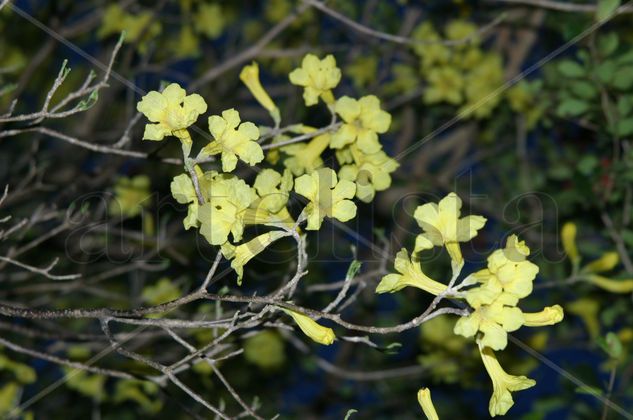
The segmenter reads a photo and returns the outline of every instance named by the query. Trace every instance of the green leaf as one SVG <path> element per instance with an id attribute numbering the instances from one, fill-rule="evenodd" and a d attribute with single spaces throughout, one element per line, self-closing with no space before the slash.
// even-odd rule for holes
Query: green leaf
<path id="1" fill-rule="evenodd" d="M 587 176 L 591 174 L 598 164 L 598 160 L 595 156 L 591 155 L 584 155 L 577 164 L 578 171 Z"/>
<path id="2" fill-rule="evenodd" d="M 618 113 L 621 116 L 625 116 L 629 114 L 633 108 L 633 97 L 629 96 L 621 96 L 618 100 L 616 105 Z"/>
<path id="3" fill-rule="evenodd" d="M 614 32 L 610 32 L 598 37 L 597 42 L 597 48 L 599 53 L 604 57 L 611 55 L 617 48 L 619 44 L 619 40 L 618 35 Z"/>
<path id="4" fill-rule="evenodd" d="M 596 20 L 602 21 L 611 17 L 619 6 L 620 6 L 621 0 L 599 0 L 598 5 L 596 12 Z"/>
<path id="5" fill-rule="evenodd" d="M 362 263 L 356 260 L 353 260 L 350 264 L 346 276 L 347 279 L 352 280 L 356 275 L 360 269 L 362 264 Z"/>
<path id="6" fill-rule="evenodd" d="M 621 64 L 629 63 L 633 63 L 633 50 L 630 51 L 625 53 L 624 53 L 616 58 L 615 59 Z"/>
<path id="7" fill-rule="evenodd" d="M 618 89 L 622 90 L 626 90 L 633 86 L 633 67 L 629 66 L 625 66 L 627 67 L 622 67 L 618 69 L 613 76 L 612 83 L 611 81 L 612 86 Z"/>
<path id="8" fill-rule="evenodd" d="M 615 74 L 617 67 L 616 62 L 612 60 L 607 60 L 596 67 L 595 73 L 597 77 L 601 82 L 606 84 L 610 84 Z"/>
<path id="9" fill-rule="evenodd" d="M 555 180 L 566 180 L 572 178 L 573 173 L 569 166 L 565 164 L 558 163 L 554 163 L 550 168 L 548 172 L 549 177 Z"/>
<path id="10" fill-rule="evenodd" d="M 0 87 L 0 97 L 9 93 L 17 88 L 17 84 L 13 83 L 10 83 Z"/>
<path id="11" fill-rule="evenodd" d="M 582 80 L 577 80 L 570 83 L 570 89 L 573 94 L 578 97 L 582 99 L 592 99 L 596 97 L 598 93 L 598 89 L 592 83 Z"/>
<path id="12" fill-rule="evenodd" d="M 352 415 L 358 412 L 358 410 L 354 409 L 349 409 L 346 414 L 344 418 L 344 420 L 349 420 Z"/>
<path id="13" fill-rule="evenodd" d="M 622 355 L 623 347 L 617 335 L 612 332 L 608 332 L 605 338 L 600 337 L 597 341 L 599 346 L 608 354 L 611 359 L 619 359 Z"/>
<path id="14" fill-rule="evenodd" d="M 585 75 L 585 69 L 581 65 L 574 61 L 570 60 L 564 60 L 559 63 L 557 68 L 561 74 L 567 77 L 576 78 L 581 77 Z"/>
<path id="15" fill-rule="evenodd" d="M 569 98 L 562 101 L 557 108 L 556 112 L 559 116 L 563 117 L 568 116 L 577 116 L 582 114 L 589 109 L 589 104 L 583 100 L 571 98 Z"/>
<path id="16" fill-rule="evenodd" d="M 633 117 L 629 118 L 617 121 L 616 126 L 616 130 L 618 135 L 621 136 L 627 136 L 633 134 Z"/>
<path id="17" fill-rule="evenodd" d="M 391 343 L 385 347 L 379 348 L 379 350 L 386 354 L 393 355 L 398 354 L 400 349 L 402 346 L 402 344 L 398 342 L 395 342 Z"/>
<path id="18" fill-rule="evenodd" d="M 629 247 L 633 247 L 633 231 L 629 230 L 625 230 L 621 232 L 621 234 L 623 239 Z"/>
<path id="19" fill-rule="evenodd" d="M 76 109 L 82 111 L 88 110 L 94 106 L 98 100 L 98 90 L 94 90 L 88 97 L 82 100 L 77 104 Z"/>

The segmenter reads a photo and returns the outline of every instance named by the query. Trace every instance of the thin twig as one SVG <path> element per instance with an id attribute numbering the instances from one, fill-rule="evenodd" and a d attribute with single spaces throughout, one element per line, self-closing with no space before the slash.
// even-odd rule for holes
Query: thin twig
<path id="1" fill-rule="evenodd" d="M 456 40 L 418 40 L 411 38 L 390 34 L 376 30 L 361 24 L 330 8 L 320 1 L 316 0 L 302 0 L 305 4 L 309 4 L 331 17 L 345 24 L 358 32 L 380 39 L 399 44 L 412 46 L 417 45 L 425 45 L 440 44 L 450 46 L 462 45 L 467 43 L 478 37 L 500 23 L 506 16 L 501 14 L 490 23 L 484 26 L 475 32 L 464 38 Z"/>
<path id="2" fill-rule="evenodd" d="M 494 3 L 501 3 L 526 6 L 535 7 L 558 11 L 569 12 L 595 13 L 597 9 L 597 4 L 581 4 L 568 2 L 545 0 L 485 0 Z M 616 10 L 615 14 L 629 13 L 633 11 L 633 9 L 626 6 L 621 6 Z"/>
<path id="3" fill-rule="evenodd" d="M 54 275 L 50 273 L 50 272 L 58 262 L 58 259 L 56 258 L 47 266 L 43 268 L 34 267 L 4 256 L 0 256 L 0 260 L 27 270 L 34 273 L 42 275 L 52 280 L 72 280 L 81 277 L 81 274 L 59 275 Z"/>

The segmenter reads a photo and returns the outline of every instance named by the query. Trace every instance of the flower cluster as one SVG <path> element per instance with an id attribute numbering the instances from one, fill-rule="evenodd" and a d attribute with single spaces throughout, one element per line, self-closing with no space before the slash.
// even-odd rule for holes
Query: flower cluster
<path id="1" fill-rule="evenodd" d="M 114 187 L 114 196 L 109 205 L 109 212 L 113 215 L 121 214 L 124 217 L 134 217 L 142 213 L 143 209 L 151 203 L 150 180 L 148 176 L 144 175 L 139 175 L 132 178 L 127 178 L 123 177 L 118 179 Z"/>
<path id="2" fill-rule="evenodd" d="M 515 235 L 509 237 L 504 248 L 494 251 L 488 258 L 488 267 L 465 277 L 460 283 L 456 284 L 464 264 L 460 243 L 473 239 L 484 226 L 487 219 L 476 215 L 461 217 L 462 200 L 455 194 L 451 193 L 437 203 L 429 203 L 419 206 L 413 215 L 423 231 L 416 239 L 414 254 L 411 258 L 405 248 L 396 255 L 395 266 L 397 273 L 386 274 L 376 288 L 376 293 L 395 292 L 408 286 L 415 287 L 437 296 L 450 297 L 466 301 L 470 308 L 455 324 L 453 333 L 469 338 L 477 335 L 477 342 L 484 365 L 493 382 L 493 395 L 490 401 L 489 411 L 492 416 L 505 414 L 513 404 L 511 393 L 534 386 L 534 381 L 525 377 L 509 375 L 500 366 L 493 351 L 505 349 L 507 342 L 507 334 L 524 326 L 546 326 L 560 322 L 563 318 L 563 309 L 558 305 L 547 307 L 538 313 L 524 313 L 517 306 L 519 300 L 531 294 L 538 267 L 526 259 L 530 252 L 526 244 Z M 415 253 L 433 248 L 435 246 L 444 246 L 451 257 L 453 276 L 447 284 L 432 279 L 424 273 Z M 427 415 L 432 414 L 430 397 L 423 392 L 418 398 Z"/>
<path id="3" fill-rule="evenodd" d="M 503 95 L 492 95 L 504 82 L 503 68 L 500 55 L 496 53 L 487 53 L 480 48 L 481 41 L 475 25 L 467 21 L 455 20 L 447 24 L 442 35 L 428 22 L 421 23 L 413 32 L 413 38 L 422 42 L 414 45 L 414 51 L 420 58 L 420 71 L 427 84 L 424 94 L 424 100 L 426 104 L 446 103 L 460 107 L 460 111 L 478 118 L 488 117 L 501 100 Z M 448 40 L 452 45 L 441 43 L 442 39 Z"/>
<path id="4" fill-rule="evenodd" d="M 220 4 L 201 1 L 194 2 L 188 1 L 180 1 L 178 6 L 183 14 L 191 18 L 181 24 L 176 34 L 165 31 L 160 19 L 156 19 L 155 12 L 150 9 L 140 10 L 112 2 L 105 8 L 100 26 L 97 32 L 99 39 L 125 32 L 124 42 L 130 44 L 142 54 L 147 53 L 153 44 L 162 46 L 158 52 L 172 58 L 185 58 L 199 56 L 201 52 L 200 45 L 201 38 L 216 39 L 222 34 L 230 18 Z M 170 22 L 169 29 L 173 29 L 174 22 Z M 161 39 L 162 34 L 169 35 Z"/>
<path id="5" fill-rule="evenodd" d="M 242 121 L 237 110 L 229 109 L 208 118 L 209 141 L 201 146 L 195 158 L 190 156 L 194 143 L 189 130 L 208 107 L 202 96 L 188 93 L 176 83 L 169 84 L 162 92 L 152 91 L 143 97 L 136 108 L 151 121 L 145 127 L 144 139 L 157 141 L 172 135 L 181 141 L 186 172 L 173 177 L 171 192 L 177 202 L 188 207 L 183 223 L 186 229 L 196 228 L 211 245 L 219 246 L 224 257 L 230 260 L 240 284 L 244 274 L 244 265 L 274 242 L 282 238 L 299 234 L 299 224 L 306 222 L 306 230 L 318 230 L 326 217 L 345 222 L 355 218 L 357 209 L 353 198 L 368 202 L 374 198 L 376 192 L 388 188 L 391 183 L 391 174 L 399 165 L 382 150 L 378 136 L 389 130 L 391 115 L 381 109 L 379 98 L 368 95 L 357 100 L 346 96 L 336 100 L 333 91 L 340 81 L 341 74 L 332 55 L 322 59 L 308 53 L 301 66 L 290 73 L 291 82 L 304 88 L 304 98 L 307 105 L 314 105 L 323 100 L 334 119 L 329 126 L 319 129 L 301 124 L 281 127 L 281 112 L 260 81 L 258 63 L 252 63 L 244 67 L 240 74 L 240 79 L 259 104 L 270 113 L 274 127 L 258 126 L 248 121 Z M 235 174 L 239 163 L 253 166 L 268 163 L 271 168 L 261 168 L 252 183 Z M 325 166 L 321 155 L 329 148 L 334 149 L 340 166 L 338 172 Z M 293 190 L 305 206 L 295 220 L 288 207 Z M 263 225 L 273 230 L 253 237 L 245 230 L 252 225 Z M 201 167 L 206 163 L 214 167 L 206 170 Z M 269 138 L 271 143 L 262 145 Z M 337 123 L 336 116 L 343 118 Z"/>
<path id="6" fill-rule="evenodd" d="M 307 230 L 318 230 L 321 226 L 323 220 L 325 216 L 337 219 L 344 222 L 350 220 L 356 216 L 356 205 L 350 200 L 355 194 L 356 186 L 353 182 L 345 180 L 338 181 L 336 174 L 331 168 L 321 168 L 310 174 L 303 175 L 295 180 L 295 191 L 309 200 L 309 202 L 304 211 L 307 217 Z"/>
<path id="7" fill-rule="evenodd" d="M 332 112 L 341 117 L 342 121 L 335 132 L 317 136 L 308 143 L 291 145 L 281 148 L 289 157 L 283 163 L 296 175 L 312 172 L 323 165 L 321 155 L 328 147 L 336 150 L 336 156 L 341 167 L 338 174 L 339 178 L 357 183 L 356 197 L 364 202 L 371 202 L 377 191 L 383 191 L 391 185 L 391 174 L 399 167 L 398 163 L 383 151 L 378 135 L 387 132 L 391 124 L 391 115 L 381 108 L 379 99 L 374 94 L 356 99 L 346 96 L 335 99 L 332 90 L 340 82 L 340 72 L 333 57 L 328 55 L 323 61 L 312 55 L 308 55 L 303 60 L 302 67 L 294 70 L 290 75 L 291 83 L 304 87 L 304 98 L 307 106 L 315 105 L 320 97 L 329 106 Z M 297 127 L 299 133 L 308 134 L 316 130 L 309 127 Z"/>
<path id="8" fill-rule="evenodd" d="M 470 281 L 476 282 L 477 286 L 469 289 L 465 294 L 467 302 L 474 310 L 469 316 L 461 318 L 455 326 L 455 333 L 468 337 L 474 336 L 478 331 L 482 333 L 480 343 L 494 350 L 503 350 L 507 344 L 507 332 L 512 332 L 523 326 L 536 326 L 551 325 L 561 321 L 563 317 L 563 312 L 561 307 L 557 305 L 549 307 L 538 313 L 524 313 L 516 306 L 519 300 L 528 296 L 533 291 L 533 282 L 538 272 L 538 267 L 526 259 L 529 254 L 529 249 L 523 241 L 519 241 L 515 234 L 508 238 L 505 248 L 494 251 L 488 259 L 488 267 L 471 275 Z"/>
<path id="9" fill-rule="evenodd" d="M 125 11 L 118 3 L 112 3 L 107 6 L 104 12 L 102 23 L 97 33 L 98 38 L 104 38 L 114 34 L 117 35 L 124 31 L 125 35 L 124 42 L 138 45 L 139 52 L 144 53 L 147 51 L 149 41 L 156 38 L 162 32 L 162 26 L 159 20 L 154 20 L 151 11 L 144 11 L 137 14 L 132 14 Z"/>

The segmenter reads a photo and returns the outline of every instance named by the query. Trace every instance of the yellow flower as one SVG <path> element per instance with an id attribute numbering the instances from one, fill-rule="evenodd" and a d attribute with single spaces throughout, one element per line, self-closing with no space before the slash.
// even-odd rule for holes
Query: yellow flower
<path id="1" fill-rule="evenodd" d="M 633 292 L 633 279 L 610 279 L 602 276 L 596 275 L 589 275 L 587 278 L 592 284 L 599 287 L 612 293 L 624 293 L 622 294 Z"/>
<path id="2" fill-rule="evenodd" d="M 391 178 L 390 174 L 396 170 L 399 166 L 398 162 L 388 156 L 382 151 L 371 154 L 365 154 L 353 145 L 349 147 L 355 163 L 342 166 L 339 172 L 339 178 L 356 182 L 357 186 L 356 197 L 362 201 L 367 203 L 372 201 L 377 191 L 383 191 L 390 187 L 391 183 Z"/>
<path id="3" fill-rule="evenodd" d="M 276 230 L 260 235 L 249 241 L 234 247 L 228 243 L 226 245 L 223 249 L 223 253 L 226 258 L 232 259 L 231 266 L 237 273 L 237 281 L 238 285 L 242 285 L 243 271 L 244 265 L 270 245 L 270 244 L 283 237 L 288 236 L 288 232 Z"/>
<path id="4" fill-rule="evenodd" d="M 136 44 L 140 53 L 145 53 L 147 49 L 147 42 L 156 38 L 161 33 L 162 29 L 161 23 L 153 18 L 152 13 L 148 11 L 142 12 L 137 15 L 127 13 L 119 4 L 110 4 L 104 12 L 102 23 L 97 33 L 98 38 L 104 38 L 110 35 L 125 32 L 124 42 L 128 44 Z"/>
<path id="5" fill-rule="evenodd" d="M 577 232 L 577 228 L 575 224 L 567 221 L 564 225 L 561 231 L 561 236 L 563 248 L 573 264 L 577 264 L 580 259 L 579 253 L 577 248 L 575 240 Z"/>
<path id="6" fill-rule="evenodd" d="M 423 69 L 427 70 L 438 64 L 444 64 L 449 60 L 451 53 L 448 47 L 442 44 L 439 34 L 435 30 L 430 22 L 424 22 L 416 27 L 412 34 L 412 38 L 421 42 L 413 45 L 413 48 L 417 55 L 421 57 Z"/>
<path id="7" fill-rule="evenodd" d="M 451 354 L 461 354 L 469 343 L 463 336 L 453 334 L 453 329 L 457 319 L 450 317 L 438 316 L 424 322 L 420 326 L 420 342 L 427 348 L 439 349 L 443 352 L 447 352 Z"/>
<path id="8" fill-rule="evenodd" d="M 440 246 L 444 245 L 454 261 L 458 263 L 463 262 L 459 242 L 465 242 L 471 240 L 484 225 L 486 221 L 485 217 L 476 215 L 460 218 L 462 200 L 454 193 L 450 193 L 438 203 L 428 203 L 420 206 L 415 210 L 414 217 L 424 232 L 416 237 L 415 252 L 430 249 L 434 246 Z"/>
<path id="9" fill-rule="evenodd" d="M 187 156 L 191 146 L 191 138 L 186 129 L 194 123 L 200 114 L 206 112 L 207 105 L 203 98 L 197 94 L 188 95 L 178 84 L 172 83 L 164 89 L 162 93 L 152 91 L 145 95 L 137 105 L 137 110 L 145 115 L 153 124 L 146 124 L 143 139 L 147 140 L 160 141 L 166 136 L 172 135 L 180 138 Z"/>
<path id="10" fill-rule="evenodd" d="M 293 177 L 289 169 L 284 170 L 283 175 L 271 169 L 264 169 L 258 175 L 255 180 L 254 187 L 259 197 L 251 203 L 250 207 L 246 211 L 244 218 L 245 224 L 261 224 L 290 229 L 294 228 L 295 222 L 285 206 L 289 198 L 289 193 L 292 189 L 293 185 Z"/>
<path id="11" fill-rule="evenodd" d="M 127 178 L 123 177 L 118 179 L 114 187 L 114 196 L 109 206 L 109 210 L 111 214 L 120 214 L 125 217 L 133 217 L 138 215 L 142 212 L 143 208 L 149 206 L 151 195 L 149 190 L 150 184 L 150 179 L 145 175 L 139 175 L 132 178 Z"/>
<path id="12" fill-rule="evenodd" d="M 141 296 L 144 301 L 152 305 L 158 305 L 164 303 L 169 302 L 178 298 L 182 295 L 181 291 L 178 288 L 169 278 L 163 277 L 154 285 L 149 285 L 143 288 L 142 294 Z"/>
<path id="13" fill-rule="evenodd" d="M 427 388 L 421 388 L 417 394 L 417 398 L 420 405 L 424 413 L 428 420 L 439 420 L 439 417 L 436 411 L 431 398 L 431 391 Z"/>
<path id="14" fill-rule="evenodd" d="M 124 30 L 123 22 L 126 16 L 124 9 L 118 4 L 110 4 L 105 10 L 103 14 L 103 19 L 100 27 L 97 33 L 98 38 L 103 38 L 108 36 L 112 34 L 118 33 Z"/>
<path id="15" fill-rule="evenodd" d="M 477 27 L 473 23 L 462 20 L 453 20 L 446 25 L 445 32 L 446 36 L 449 40 L 460 41 L 464 41 L 468 40 L 468 42 L 461 45 L 462 47 L 466 45 L 473 44 L 477 44 L 479 40 L 478 36 L 475 35 L 477 31 Z"/>
<path id="16" fill-rule="evenodd" d="M 172 195 L 177 202 L 181 204 L 188 204 L 188 213 L 186 217 L 183 221 L 184 226 L 186 230 L 192 227 L 198 227 L 198 222 L 197 217 L 199 205 L 199 201 L 191 178 L 186 174 L 180 174 L 173 179 L 170 185 L 170 188 Z"/>
<path id="17" fill-rule="evenodd" d="M 542 311 L 535 313 L 523 313 L 525 320 L 525 326 L 532 327 L 536 327 L 552 325 L 562 321 L 564 315 L 563 308 L 559 305 L 555 305 L 550 307 L 545 307 Z"/>
<path id="18" fill-rule="evenodd" d="M 279 124 L 280 120 L 280 114 L 279 110 L 261 84 L 259 77 L 259 65 L 254 61 L 252 64 L 244 67 L 240 74 L 240 80 L 244 83 L 255 98 L 270 114 L 276 124 Z"/>
<path id="19" fill-rule="evenodd" d="M 356 100 L 347 96 L 344 96 L 336 101 L 334 109 L 342 118 L 344 122 L 337 132 L 333 134 L 330 146 L 338 149 L 350 143 L 355 143 L 362 152 L 369 154 L 378 152 L 382 147 L 378 139 L 377 133 L 385 133 L 389 128 L 391 121 L 391 115 L 380 108 L 380 101 L 375 95 L 369 95 Z"/>
<path id="20" fill-rule="evenodd" d="M 584 323 L 591 338 L 594 340 L 600 335 L 600 321 L 598 318 L 600 311 L 600 306 L 597 300 L 589 298 L 582 298 L 566 304 L 566 311 L 567 311 L 581 318 Z"/>
<path id="21" fill-rule="evenodd" d="M 455 325 L 454 329 L 454 333 L 468 338 L 473 336 L 479 331 L 484 334 L 479 341 L 484 345 L 495 350 L 503 350 L 507 345 L 507 332 L 517 331 L 524 323 L 525 319 L 520 309 L 514 306 L 507 306 L 502 298 L 497 300 L 488 305 L 483 305 L 478 308 L 469 315 L 459 319 Z"/>
<path id="22" fill-rule="evenodd" d="M 283 148 L 283 151 L 287 153 L 290 157 L 284 160 L 284 164 L 295 176 L 299 176 L 305 173 L 311 173 L 324 164 L 320 156 L 330 143 L 331 135 L 328 133 L 313 138 L 308 144 L 303 143 L 293 144 Z"/>
<path id="23" fill-rule="evenodd" d="M 519 241 L 517 235 L 511 235 L 507 240 L 505 248 L 494 251 L 488 258 L 488 268 L 475 273 L 475 279 L 479 282 L 487 286 L 487 290 L 500 289 L 504 292 L 506 301 L 511 305 L 515 305 L 518 300 L 527 296 L 533 291 L 533 282 L 539 270 L 538 266 L 526 260 L 530 251 L 524 241 Z M 473 300 L 467 298 L 472 307 L 476 307 L 477 303 Z M 492 302 L 483 300 L 480 302 L 486 304 Z"/>
<path id="24" fill-rule="evenodd" d="M 428 104 L 433 104 L 441 102 L 447 102 L 454 105 L 458 105 L 463 101 L 462 90 L 464 86 L 464 78 L 458 71 L 451 67 L 447 66 L 436 67 L 429 70 L 428 77 L 428 85 L 424 93 L 424 101 Z"/>
<path id="25" fill-rule="evenodd" d="M 247 361 L 266 371 L 274 370 L 280 368 L 284 363 L 286 359 L 284 345 L 284 341 L 277 332 L 266 330 L 248 337 L 244 341 L 244 356 Z"/>
<path id="26" fill-rule="evenodd" d="M 528 88 L 528 84 L 524 81 L 520 81 L 514 86 L 507 90 L 506 97 L 509 103 L 511 108 L 516 112 L 522 113 L 526 113 L 532 105 L 533 96 Z"/>
<path id="27" fill-rule="evenodd" d="M 332 104 L 334 100 L 331 90 L 339 84 L 341 77 L 341 71 L 336 65 L 335 58 L 331 55 L 326 56 L 322 61 L 316 56 L 308 53 L 303 59 L 301 67 L 294 70 L 289 74 L 289 78 L 292 84 L 304 87 L 303 99 L 308 107 L 317 104 L 319 97 L 327 104 Z"/>
<path id="28" fill-rule="evenodd" d="M 194 24 L 196 31 L 205 35 L 211 39 L 216 39 L 221 35 L 225 25 L 225 19 L 223 15 L 221 5 L 214 3 L 204 3 L 199 6 L 197 11 L 193 14 Z"/>
<path id="29" fill-rule="evenodd" d="M 598 273 L 611 270 L 618 264 L 619 260 L 619 256 L 617 252 L 606 252 L 599 258 L 586 265 L 582 270 L 584 272 Z"/>
<path id="30" fill-rule="evenodd" d="M 501 100 L 501 95 L 493 94 L 503 83 L 503 69 L 501 61 L 501 57 L 495 54 L 489 54 L 482 59 L 468 75 L 465 81 L 464 88 L 467 103 L 463 106 L 462 111 L 471 113 L 475 118 L 484 118 L 489 116 L 492 111 Z"/>
<path id="31" fill-rule="evenodd" d="M 204 192 L 209 201 L 198 208 L 198 220 L 201 224 L 200 232 L 211 245 L 223 245 L 227 240 L 230 232 L 234 241 L 239 241 L 242 237 L 244 226 L 244 215 L 246 210 L 257 197 L 254 191 L 242 180 L 232 176 L 225 175 L 217 178 L 211 182 L 207 192 Z"/>
<path id="32" fill-rule="evenodd" d="M 484 366 L 492 381 L 493 385 L 493 393 L 489 403 L 489 412 L 492 417 L 506 414 L 508 410 L 512 407 L 514 403 L 511 392 L 514 392 L 527 389 L 535 385 L 535 381 L 524 376 L 516 376 L 506 373 L 499 363 L 493 351 L 481 342 L 479 342 L 479 350 Z"/>
<path id="33" fill-rule="evenodd" d="M 200 55 L 199 42 L 198 38 L 191 27 L 187 25 L 183 25 L 178 36 L 171 39 L 166 43 L 166 47 L 173 57 L 178 58 L 196 57 Z"/>
<path id="34" fill-rule="evenodd" d="M 201 156 L 209 155 L 213 155 L 221 153 L 222 169 L 225 172 L 230 172 L 234 170 L 237 164 L 238 158 L 252 166 L 262 161 L 264 157 L 261 147 L 256 141 L 259 137 L 259 130 L 253 123 L 249 122 L 240 123 L 240 117 L 238 112 L 234 109 L 229 109 L 222 112 L 222 116 L 214 115 L 208 118 L 209 129 L 215 140 L 206 145 L 201 151 Z"/>
<path id="35" fill-rule="evenodd" d="M 623 328 L 617 333 L 619 340 L 625 343 L 627 343 L 631 341 L 633 341 L 633 329 L 626 327 L 624 328 Z"/>
<path id="36" fill-rule="evenodd" d="M 422 272 L 419 262 L 412 260 L 409 256 L 407 250 L 403 248 L 397 253 L 394 265 L 395 268 L 400 274 L 391 273 L 384 276 L 376 288 L 376 293 L 394 293 L 408 286 L 415 287 L 426 291 L 434 295 L 437 295 L 446 290 L 447 286 L 432 279 Z"/>
<path id="37" fill-rule="evenodd" d="M 375 81 L 378 73 L 378 57 L 374 55 L 360 55 L 353 60 L 353 62 L 346 66 L 345 73 L 353 82 L 354 86 L 358 89 L 368 86 L 371 82 Z"/>
<path id="38" fill-rule="evenodd" d="M 525 81 L 521 81 L 507 91 L 506 96 L 512 110 L 523 115 L 526 121 L 527 128 L 530 129 L 536 125 L 544 111 L 542 104 L 538 100 L 541 87 L 540 81 L 535 81 L 531 83 Z"/>
<path id="39" fill-rule="evenodd" d="M 262 170 L 257 176 L 253 185 L 260 198 L 258 206 L 272 213 L 276 213 L 284 207 L 288 201 L 289 197 L 289 193 L 292 189 L 293 185 L 293 178 L 290 170 L 285 170 L 282 175 L 272 169 L 266 169 Z"/>
<path id="40" fill-rule="evenodd" d="M 307 230 L 318 230 L 321 226 L 323 220 L 325 216 L 338 219 L 343 222 L 350 220 L 356 216 L 356 205 L 349 199 L 353 198 L 356 192 L 356 185 L 352 182 L 345 180 L 338 181 L 336 174 L 331 168 L 321 168 L 310 174 L 303 175 L 295 180 L 295 191 L 299 194 L 305 197 L 310 201 L 304 210 L 307 217 Z"/>
<path id="41" fill-rule="evenodd" d="M 322 326 L 308 316 L 288 309 L 282 308 L 288 315 L 290 315 L 305 335 L 306 335 L 315 342 L 325 345 L 329 345 L 333 343 L 336 337 L 332 329 L 327 327 Z"/>

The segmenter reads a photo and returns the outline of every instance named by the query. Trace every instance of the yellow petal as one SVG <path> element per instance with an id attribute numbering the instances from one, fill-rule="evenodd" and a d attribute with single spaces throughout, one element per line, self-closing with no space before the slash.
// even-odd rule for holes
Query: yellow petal
<path id="1" fill-rule="evenodd" d="M 566 311 L 580 317 L 585 324 L 591 338 L 594 339 L 600 335 L 600 323 L 598 316 L 600 309 L 599 301 L 589 298 L 582 298 L 566 304 Z"/>
<path id="2" fill-rule="evenodd" d="M 447 286 L 432 279 L 423 273 L 419 263 L 410 259 L 407 250 L 403 248 L 397 253 L 394 265 L 396 270 L 402 274 L 389 274 L 383 277 L 376 289 L 376 293 L 393 293 L 400 290 L 405 287 L 410 286 L 422 289 L 436 296 L 446 290 Z"/>
<path id="3" fill-rule="evenodd" d="M 424 413 L 428 420 L 439 420 L 439 417 L 436 411 L 431 398 L 431 391 L 427 388 L 422 388 L 418 391 L 417 398 L 419 403 Z"/>
<path id="4" fill-rule="evenodd" d="M 606 252 L 599 258 L 586 265 L 583 269 L 583 271 L 598 273 L 611 270 L 618 264 L 619 260 L 619 256 L 617 252 Z"/>
<path id="5" fill-rule="evenodd" d="M 612 293 L 629 293 L 633 291 L 633 279 L 627 279 L 623 280 L 615 279 L 610 279 L 602 276 L 596 275 L 588 275 L 588 280 L 595 285 L 599 287 Z"/>
<path id="6" fill-rule="evenodd" d="M 559 305 L 555 305 L 550 307 L 545 307 L 542 311 L 535 313 L 523 313 L 525 320 L 525 325 L 531 327 L 535 327 L 551 325 L 555 324 L 563 320 L 564 315 L 563 308 Z"/>
<path id="7" fill-rule="evenodd" d="M 240 286 L 242 282 L 243 272 L 244 265 L 261 252 L 273 242 L 283 237 L 288 235 L 286 232 L 278 230 L 277 231 L 273 231 L 260 235 L 249 241 L 234 248 L 234 258 L 230 266 L 235 270 L 238 276 L 237 281 Z"/>
<path id="8" fill-rule="evenodd" d="M 240 74 L 240 78 L 250 91 L 258 102 L 270 113 L 276 123 L 279 121 L 279 110 L 261 84 L 259 77 L 259 65 L 254 61 L 251 65 L 248 65 L 243 68 Z"/>
<path id="9" fill-rule="evenodd" d="M 324 345 L 328 345 L 332 344 L 336 337 L 332 329 L 327 327 L 322 326 L 308 316 L 288 309 L 282 308 L 284 311 L 292 317 L 304 334 L 316 342 Z"/>
<path id="10" fill-rule="evenodd" d="M 576 236 L 577 228 L 575 224 L 567 221 L 563 227 L 561 233 L 562 244 L 565 251 L 568 256 L 573 263 L 577 263 L 580 259 L 578 251 L 575 240 Z"/>
<path id="11" fill-rule="evenodd" d="M 480 353 L 484 366 L 490 377 L 493 383 L 493 394 L 490 400 L 489 407 L 490 416 L 503 415 L 512 407 L 514 403 L 511 392 L 523 390 L 531 387 L 535 385 L 535 381 L 524 376 L 517 376 L 511 375 L 505 372 L 499 363 L 494 353 L 489 347 L 485 347 L 481 341 L 478 343 Z"/>

